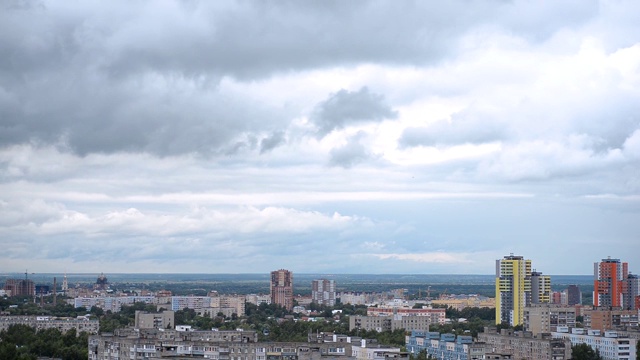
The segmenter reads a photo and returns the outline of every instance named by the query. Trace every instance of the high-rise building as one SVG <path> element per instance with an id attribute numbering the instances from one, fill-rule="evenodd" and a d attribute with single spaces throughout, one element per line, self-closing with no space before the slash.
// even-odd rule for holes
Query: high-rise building
<path id="1" fill-rule="evenodd" d="M 623 307 L 623 296 L 626 292 L 626 281 L 628 274 L 628 263 L 608 257 L 600 262 L 594 263 L 594 284 L 593 305 L 596 307 Z"/>
<path id="2" fill-rule="evenodd" d="M 499 324 L 504 322 L 514 326 L 523 324 L 524 307 L 529 305 L 531 300 L 531 260 L 526 260 L 521 256 L 510 255 L 496 261 L 496 323 Z"/>
<path id="3" fill-rule="evenodd" d="M 35 296 L 36 292 L 35 291 L 35 284 L 32 280 L 26 279 L 7 279 L 4 286 L 4 290 L 11 293 L 11 296 Z"/>
<path id="4" fill-rule="evenodd" d="M 628 310 L 640 310 L 640 277 L 636 274 L 628 274 L 626 281 L 626 288 L 627 292 L 624 296 L 623 307 Z"/>
<path id="5" fill-rule="evenodd" d="M 543 304 L 550 303 L 551 299 L 551 281 L 550 276 L 544 275 L 540 272 L 533 271 L 531 274 L 531 304 Z"/>
<path id="6" fill-rule="evenodd" d="M 334 306 L 336 300 L 335 281 L 333 280 L 322 279 L 318 280 L 312 280 L 312 301 L 315 303 L 326 306 Z"/>
<path id="7" fill-rule="evenodd" d="M 573 306 L 574 305 L 578 305 L 582 304 L 582 294 L 578 285 L 569 285 L 566 290 L 567 294 L 567 305 Z"/>
<path id="8" fill-rule="evenodd" d="M 292 310 L 293 306 L 293 273 L 287 270 L 281 269 L 280 270 L 272 271 L 271 276 L 270 289 L 271 303 L 280 305 L 289 310 Z"/>

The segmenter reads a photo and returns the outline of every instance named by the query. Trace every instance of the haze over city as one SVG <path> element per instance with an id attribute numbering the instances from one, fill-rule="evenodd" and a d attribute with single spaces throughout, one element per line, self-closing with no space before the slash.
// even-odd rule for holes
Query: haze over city
<path id="1" fill-rule="evenodd" d="M 265 273 L 282 267 L 298 273 L 444 274 L 493 274 L 496 260 L 512 253 L 527 257 L 545 274 L 592 274 L 594 262 L 611 255 L 637 265 L 640 245 L 640 34 L 638 1 L 419 2 L 246 2 L 4 1 L 0 8 L 0 272 L 73 273 Z"/>

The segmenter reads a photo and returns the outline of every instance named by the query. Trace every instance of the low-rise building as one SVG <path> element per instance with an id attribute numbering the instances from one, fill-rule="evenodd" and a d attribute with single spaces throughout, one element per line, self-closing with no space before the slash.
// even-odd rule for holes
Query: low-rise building
<path id="1" fill-rule="evenodd" d="M 75 329 L 77 334 L 84 332 L 91 334 L 97 334 L 99 330 L 99 320 L 95 319 L 90 319 L 86 317 L 70 318 L 65 318 L 45 316 L 18 316 L 2 315 L 0 318 L 0 331 L 6 330 L 12 325 L 20 324 L 32 327 L 37 330 L 53 328 L 60 330 L 60 332 L 65 333 L 71 329 Z"/>
<path id="2" fill-rule="evenodd" d="M 367 316 L 353 315 L 349 317 L 349 326 L 350 330 L 361 329 L 369 331 L 374 330 L 379 332 L 388 331 L 393 331 L 399 329 L 403 329 L 409 331 L 417 330 L 420 331 L 428 331 L 431 321 L 431 317 L 410 315 L 408 316 L 397 315 L 387 316 Z"/>
<path id="3" fill-rule="evenodd" d="M 408 359 L 408 353 L 402 353 L 400 348 L 384 346 L 379 345 L 376 343 L 372 344 L 368 344 L 364 339 L 360 346 L 356 345 L 352 345 L 352 350 L 351 357 L 356 360 L 376 360 L 399 359 Z"/>
<path id="4" fill-rule="evenodd" d="M 135 330 L 130 328 L 117 330 L 112 334 L 95 335 L 89 338 L 89 360 L 106 360 L 162 358 L 178 359 L 195 358 L 205 358 L 223 360 L 300 360 L 343 359 L 352 356 L 351 345 L 347 343 L 309 343 L 279 342 L 257 343 L 257 334 L 253 331 L 181 331 L 165 329 L 143 329 Z M 367 360 L 373 360 L 380 358 L 368 358 Z"/>
<path id="5" fill-rule="evenodd" d="M 552 337 L 559 339 L 569 340 L 572 345 L 587 344 L 593 349 L 598 351 L 603 360 L 631 360 L 636 358 L 636 341 L 627 337 L 623 337 L 615 331 L 609 331 L 601 332 L 600 330 L 577 328 L 560 327 L 557 331 L 552 333 Z"/>
<path id="6" fill-rule="evenodd" d="M 174 311 L 183 310 L 188 308 L 194 310 L 198 314 L 204 314 L 206 310 L 210 308 L 211 304 L 212 298 L 205 296 L 171 296 L 171 310 Z"/>
<path id="7" fill-rule="evenodd" d="M 431 357 L 436 359 L 451 360 L 467 360 L 484 359 L 488 351 L 484 343 L 474 343 L 471 336 L 456 336 L 453 334 L 442 334 L 435 332 L 412 331 L 406 338 L 406 344 L 407 350 L 411 355 L 415 356 L 422 352 Z"/>
<path id="8" fill-rule="evenodd" d="M 239 316 L 245 316 L 245 309 L 246 299 L 245 295 L 219 295 L 216 293 L 211 296 L 210 308 L 204 311 L 209 313 L 210 316 L 215 316 L 221 312 L 226 317 L 231 317 L 233 313 Z"/>
<path id="9" fill-rule="evenodd" d="M 247 302 L 258 306 L 263 303 L 268 305 L 271 304 L 271 298 L 269 294 L 263 295 L 265 294 L 249 294 L 245 296 L 246 303 Z"/>
<path id="10" fill-rule="evenodd" d="M 138 302 L 149 304 L 156 304 L 157 300 L 155 296 L 98 296 L 94 297 L 77 297 L 71 300 L 75 308 L 83 307 L 89 310 L 95 306 L 105 311 L 120 312 L 123 305 L 130 306 Z"/>
<path id="11" fill-rule="evenodd" d="M 440 305 L 453 308 L 459 311 L 465 308 L 472 307 L 476 307 L 481 308 L 485 307 L 490 308 L 495 308 L 495 298 L 491 298 L 483 296 L 477 295 L 448 295 L 436 300 L 433 300 L 429 303 L 432 305 Z"/>
<path id="12" fill-rule="evenodd" d="M 571 344 L 569 340 L 552 338 L 550 334 L 543 334 L 535 336 L 530 332 L 518 331 L 514 331 L 510 329 L 503 329 L 498 333 L 495 328 L 487 327 L 484 332 L 478 334 L 478 342 L 484 342 L 490 347 L 492 352 L 502 354 L 510 354 L 515 359 L 544 360 L 564 360 L 571 359 Z"/>
<path id="13" fill-rule="evenodd" d="M 442 308 L 435 308 L 424 306 L 421 308 L 397 307 L 387 306 L 381 306 L 379 307 L 368 307 L 367 312 L 367 316 L 390 316 L 394 315 L 428 317 L 430 318 L 430 323 L 437 324 L 445 324 L 446 320 L 446 309 Z"/>
<path id="14" fill-rule="evenodd" d="M 138 329 L 172 329 L 175 325 L 175 312 L 171 311 L 165 311 L 158 313 L 151 313 L 137 310 L 135 313 L 135 323 L 134 327 Z"/>

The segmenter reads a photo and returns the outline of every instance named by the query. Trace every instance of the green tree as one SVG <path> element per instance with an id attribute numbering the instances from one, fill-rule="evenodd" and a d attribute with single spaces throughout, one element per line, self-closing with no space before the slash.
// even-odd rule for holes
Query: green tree
<path id="1" fill-rule="evenodd" d="M 582 343 L 577 345 L 572 346 L 572 360 L 600 360 L 602 359 L 597 349 L 595 350 L 590 346 L 586 344 Z"/>

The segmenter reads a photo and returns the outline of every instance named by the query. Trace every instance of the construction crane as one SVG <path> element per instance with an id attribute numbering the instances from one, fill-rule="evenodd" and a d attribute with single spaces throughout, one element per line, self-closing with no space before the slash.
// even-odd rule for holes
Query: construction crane
<path id="1" fill-rule="evenodd" d="M 444 300 L 448 292 L 448 288 L 445 289 L 445 290 L 440 293 L 439 297 L 442 301 L 443 298 Z"/>

